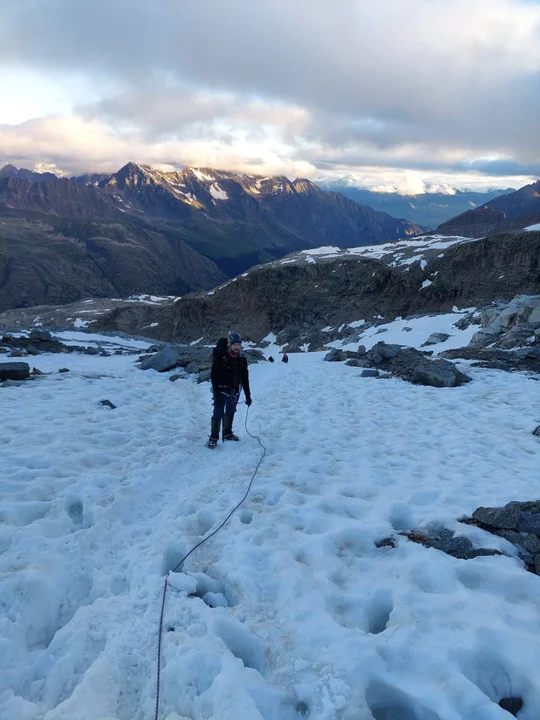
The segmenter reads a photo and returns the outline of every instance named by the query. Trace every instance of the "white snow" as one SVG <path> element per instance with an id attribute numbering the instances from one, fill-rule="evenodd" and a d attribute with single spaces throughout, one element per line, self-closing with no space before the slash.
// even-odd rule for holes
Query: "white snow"
<path id="1" fill-rule="evenodd" d="M 534 224 L 525 228 L 524 229 L 524 230 L 529 231 L 540 231 L 540 223 L 536 224 Z"/>
<path id="2" fill-rule="evenodd" d="M 496 720 L 508 716 L 497 705 L 501 698 L 519 694 L 525 703 L 519 720 L 536 720 L 540 701 L 538 662 L 540 655 L 540 578 L 525 571 L 511 544 L 455 520 L 479 506 L 538 498 L 539 441 L 531 432 L 539 422 L 539 384 L 525 375 L 462 366 L 474 379 L 462 388 L 438 389 L 411 385 L 400 380 L 361 378 L 359 369 L 322 361 L 324 353 L 290 354 L 288 363 L 250 365 L 253 402 L 246 423 L 269 449 L 246 502 L 221 531 L 200 548 L 168 580 L 162 651 L 160 720 L 435 720 Z M 157 634 L 164 578 L 191 547 L 212 531 L 243 495 L 262 452 L 259 444 L 245 433 L 246 407 L 241 405 L 234 425 L 242 441 L 206 450 L 210 410 L 209 385 L 189 378 L 170 384 L 167 374 L 139 370 L 133 356 L 41 355 L 31 361 L 48 374 L 20 387 L 0 388 L 2 411 L 0 469 L 0 718 L 8 720 L 144 720 L 154 717 Z M 435 522 L 469 537 L 476 546 L 500 548 L 513 557 L 482 557 L 464 562 L 414 544 L 397 532 Z M 411 344 L 447 327 L 454 315 L 394 322 L 381 337 Z M 71 332 L 62 336 L 101 343 L 115 338 Z M 375 542 L 394 535 L 398 547 L 376 547 Z M 118 406 L 113 410 L 99 403 L 106 398 Z"/>
<path id="3" fill-rule="evenodd" d="M 83 320 L 80 318 L 76 318 L 74 322 L 74 327 L 77 328 L 83 328 L 87 327 L 90 323 L 95 322 L 97 321 L 93 320 Z"/>
<path id="4" fill-rule="evenodd" d="M 229 198 L 227 192 L 214 183 L 210 186 L 209 190 L 211 195 L 214 199 L 223 200 L 228 200 Z"/>
<path id="5" fill-rule="evenodd" d="M 436 354 L 442 350 L 451 349 L 466 346 L 474 334 L 479 329 L 479 325 L 471 324 L 468 328 L 461 330 L 455 327 L 454 323 L 462 317 L 463 313 L 456 309 L 455 312 L 407 319 L 399 318 L 392 322 L 369 327 L 360 335 L 359 339 L 352 342 L 347 338 L 343 340 L 336 340 L 327 344 L 330 346 L 355 351 L 360 343 L 369 349 L 378 342 L 383 341 L 388 344 L 398 344 L 416 347 L 420 347 L 433 332 L 445 333 L 451 336 L 443 343 L 431 345 L 427 348 Z M 357 323 L 348 323 L 348 327 L 355 327 Z"/>
<path id="6" fill-rule="evenodd" d="M 209 175 L 205 174 L 198 170 L 193 168 L 191 168 L 191 172 L 201 181 L 210 181 L 214 179 Z"/>
<path id="7" fill-rule="evenodd" d="M 424 288 L 428 287 L 433 284 L 431 280 L 427 279 L 423 281 L 420 289 L 424 289 Z"/>
<path id="8" fill-rule="evenodd" d="M 348 327 L 355 328 L 362 327 L 367 322 L 363 319 L 356 321 L 347 324 Z"/>
<path id="9" fill-rule="evenodd" d="M 175 301 L 180 298 L 173 296 L 159 296 L 144 294 L 139 295 L 134 295 L 127 298 L 112 298 L 112 300 L 119 302 L 126 302 L 152 304 L 161 304 L 172 301 Z"/>
<path id="10" fill-rule="evenodd" d="M 420 236 L 414 239 L 395 241 L 376 245 L 342 249 L 332 246 L 328 246 L 300 251 L 296 255 L 294 260 L 302 258 L 309 262 L 316 262 L 316 258 L 323 259 L 333 258 L 348 255 L 380 259 L 391 256 L 394 258 L 391 264 L 396 267 L 410 265 L 419 260 L 423 270 L 427 261 L 420 253 L 440 249 L 445 249 L 457 244 L 477 242 L 480 238 L 468 238 L 460 236 L 451 236 L 431 235 L 429 236 Z M 437 255 L 442 258 L 444 253 Z"/>

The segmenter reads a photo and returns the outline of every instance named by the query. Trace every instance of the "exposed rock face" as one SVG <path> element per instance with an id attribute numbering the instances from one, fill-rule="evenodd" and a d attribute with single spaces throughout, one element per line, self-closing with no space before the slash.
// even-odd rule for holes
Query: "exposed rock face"
<path id="1" fill-rule="evenodd" d="M 439 245 L 423 253 L 423 260 L 411 263 L 408 257 L 399 265 L 391 246 L 377 258 L 337 251 L 326 256 L 301 253 L 280 261 L 255 268 L 209 293 L 198 293 L 161 307 L 121 306 L 100 316 L 92 327 L 101 330 L 115 330 L 180 342 L 189 342 L 202 337 L 205 342 L 214 342 L 224 327 L 235 327 L 245 338 L 259 341 L 270 332 L 279 333 L 280 342 L 294 342 L 300 347 L 309 340 L 310 349 L 321 347 L 329 338 L 315 329 L 381 316 L 388 321 L 398 316 L 450 311 L 453 306 L 482 306 L 495 299 L 510 298 L 521 292 L 540 293 L 540 233 L 532 232 L 498 236 L 489 239 L 457 243 L 441 252 Z M 408 251 L 414 256 L 415 246 Z M 432 284 L 424 286 L 428 278 Z"/>
<path id="2" fill-rule="evenodd" d="M 479 208 L 465 212 L 439 226 L 437 232 L 450 235 L 457 234 L 472 237 L 481 237 L 485 235 L 519 229 L 540 222 L 540 180 L 518 190 L 495 198 Z"/>

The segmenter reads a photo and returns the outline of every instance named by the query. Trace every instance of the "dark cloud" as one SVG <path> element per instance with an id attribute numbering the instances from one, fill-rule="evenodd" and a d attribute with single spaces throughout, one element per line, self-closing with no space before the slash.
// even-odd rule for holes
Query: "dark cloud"
<path id="1" fill-rule="evenodd" d="M 540 6 L 521 0 L 350 0 L 274 0 L 265 3 L 252 0 L 155 0 L 94 0 L 85 3 L 72 0 L 4 0 L 0 8 L 0 61 L 54 73 L 73 73 L 93 78 L 98 96 L 100 84 L 108 85 L 106 97 L 78 109 L 83 118 L 106 121 L 114 127 L 136 127 L 147 143 L 173 138 L 233 143 L 238 128 L 254 143 L 272 129 L 298 158 L 325 163 L 353 164 L 366 161 L 413 167 L 460 167 L 478 156 L 510 157 L 511 161 L 496 161 L 521 173 L 524 167 L 537 168 L 540 161 L 540 136 L 535 125 L 540 112 Z M 489 174 L 496 165 L 478 161 L 474 169 Z"/>

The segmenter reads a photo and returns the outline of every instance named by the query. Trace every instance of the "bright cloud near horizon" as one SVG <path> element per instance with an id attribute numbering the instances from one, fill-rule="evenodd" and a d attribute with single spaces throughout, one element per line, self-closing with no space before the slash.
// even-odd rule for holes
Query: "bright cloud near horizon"
<path id="1" fill-rule="evenodd" d="M 540 177 L 540 140 L 536 126 L 540 111 L 540 3 L 536 0 L 379 0 L 376 4 L 366 0 L 204 0 L 198 3 L 181 3 L 174 0 L 94 0 L 89 4 L 64 0 L 4 0 L 0 6 L 0 162 L 23 167 L 48 167 L 67 174 L 114 171 L 130 160 L 170 169 L 189 165 L 329 180 L 341 179 L 361 187 L 414 194 L 436 189 L 520 187 Z"/>

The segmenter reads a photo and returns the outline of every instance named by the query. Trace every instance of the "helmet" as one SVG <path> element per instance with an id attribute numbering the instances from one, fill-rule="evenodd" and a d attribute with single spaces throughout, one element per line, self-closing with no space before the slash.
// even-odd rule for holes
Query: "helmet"
<path id="1" fill-rule="evenodd" d="M 239 334 L 234 332 L 230 332 L 228 335 L 228 340 L 230 345 L 237 343 L 241 344 L 242 343 L 242 339 L 240 335 Z"/>

